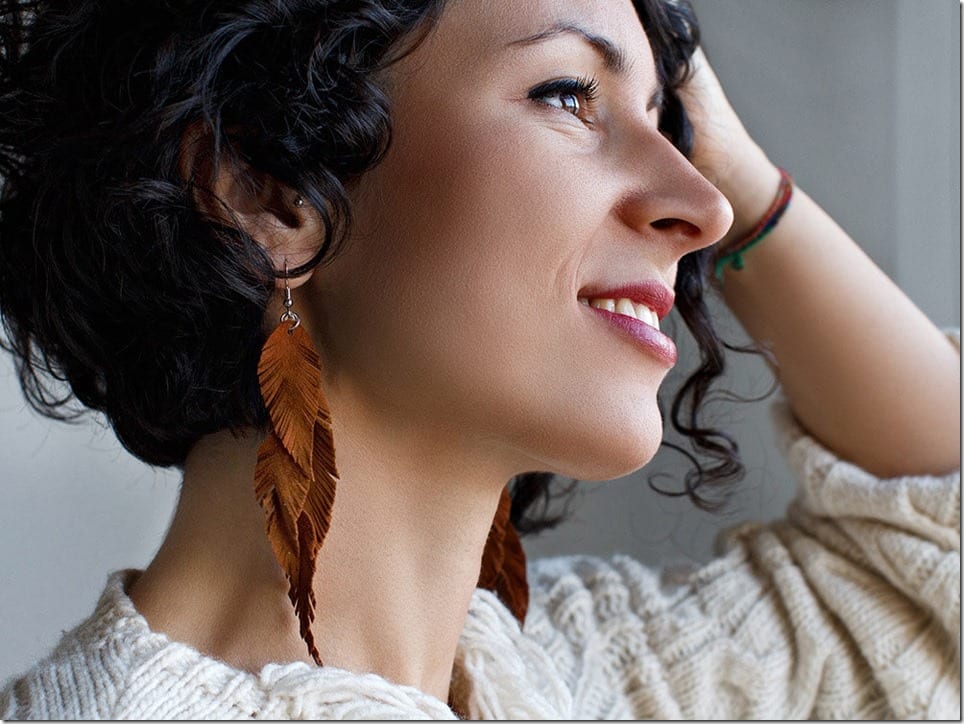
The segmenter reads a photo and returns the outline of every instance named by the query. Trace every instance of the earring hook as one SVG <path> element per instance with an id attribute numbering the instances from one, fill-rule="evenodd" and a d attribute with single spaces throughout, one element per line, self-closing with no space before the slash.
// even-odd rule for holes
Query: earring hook
<path id="1" fill-rule="evenodd" d="M 285 297 L 283 304 L 285 310 L 280 317 L 280 322 L 289 321 L 293 322 L 287 331 L 290 335 L 296 327 L 300 326 L 301 321 L 300 316 L 296 312 L 292 311 L 293 301 L 290 288 L 288 284 L 288 269 L 287 260 L 285 256 L 284 261 Z"/>

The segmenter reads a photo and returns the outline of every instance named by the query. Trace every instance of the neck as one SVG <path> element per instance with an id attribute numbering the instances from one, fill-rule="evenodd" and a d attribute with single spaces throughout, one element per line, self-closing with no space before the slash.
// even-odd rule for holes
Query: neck
<path id="1" fill-rule="evenodd" d="M 379 468 L 369 449 L 363 451 L 346 444 L 331 527 L 320 554 L 315 586 L 318 603 L 317 635 L 328 647 L 318 649 L 325 661 L 350 670 L 375 671 L 398 683 L 409 683 L 446 701 L 455 652 L 471 596 L 477 583 L 484 544 L 496 509 L 499 493 L 508 478 L 466 479 L 464 464 L 454 471 L 442 466 L 431 469 L 433 443 L 395 437 L 391 453 L 384 445 L 378 449 L 391 463 L 391 469 Z M 413 457 L 420 459 L 417 466 L 400 467 L 398 461 Z"/>
<path id="2" fill-rule="evenodd" d="M 317 602 L 313 633 L 324 665 L 359 672 L 373 672 L 447 701 L 454 657 L 471 596 L 476 585 L 485 542 L 502 488 L 513 473 L 485 463 L 486 455 L 458 451 L 436 435 L 403 434 L 398 430 L 349 429 L 344 415 L 334 429 L 339 477 L 331 525 L 318 557 L 314 586 Z M 153 561 L 131 590 L 131 597 L 152 628 L 245 670 L 257 671 L 269 662 L 311 660 L 299 635 L 297 618 L 287 597 L 287 583 L 266 539 L 263 514 L 253 493 L 253 474 L 260 437 L 253 434 L 237 439 L 225 430 L 200 440 L 187 459 L 181 499 L 167 538 Z"/>

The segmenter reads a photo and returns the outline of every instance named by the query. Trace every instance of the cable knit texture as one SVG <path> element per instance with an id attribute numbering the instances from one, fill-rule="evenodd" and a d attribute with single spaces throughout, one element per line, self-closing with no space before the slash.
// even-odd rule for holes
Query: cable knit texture
<path id="1" fill-rule="evenodd" d="M 473 719 L 597 719 L 960 718 L 960 474 L 879 479 L 833 455 L 801 430 L 782 404 L 775 415 L 783 449 L 803 489 L 782 522 L 742 525 L 724 535 L 721 558 L 684 574 L 654 572 L 628 556 L 571 556 L 530 561 L 531 602 L 523 630 L 495 595 L 481 588 L 474 591 L 453 668 L 452 695 L 456 708 Z M 64 637 L 49 657 L 7 684 L 0 695 L 1 718 L 272 719 L 457 719 L 447 704 L 412 687 L 395 684 L 379 676 L 302 663 L 270 664 L 257 674 L 240 671 L 150 630 L 124 591 L 138 571 L 113 572 L 93 615 Z"/>

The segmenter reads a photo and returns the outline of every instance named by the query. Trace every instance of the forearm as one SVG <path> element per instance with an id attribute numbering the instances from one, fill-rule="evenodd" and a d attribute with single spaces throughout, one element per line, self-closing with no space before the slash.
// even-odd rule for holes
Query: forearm
<path id="1" fill-rule="evenodd" d="M 778 378 L 798 418 L 814 436 L 836 452 L 878 476 L 946 472 L 960 465 L 960 356 L 947 339 L 824 211 L 797 187 L 789 207 L 772 234 L 746 254 L 744 270 L 726 270 L 722 295 L 750 335 L 774 353 Z M 723 246 L 743 232 L 747 220 L 764 211 L 778 185 L 778 172 L 759 154 L 755 154 L 755 167 L 741 179 L 736 178 L 729 194 L 737 212 L 737 223 Z"/>

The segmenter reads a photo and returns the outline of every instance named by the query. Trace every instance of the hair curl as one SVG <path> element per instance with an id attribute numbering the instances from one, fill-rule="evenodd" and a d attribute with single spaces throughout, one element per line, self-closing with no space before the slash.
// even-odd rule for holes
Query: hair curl
<path id="1" fill-rule="evenodd" d="M 191 447 L 204 435 L 223 429 L 263 428 L 268 419 L 257 381 L 257 363 L 264 337 L 261 324 L 277 275 L 262 247 L 247 234 L 203 215 L 194 200 L 198 186 L 181 175 L 180 149 L 186 130 L 202 127 L 215 159 L 235 153 L 255 172 L 267 174 L 296 190 L 321 213 L 327 234 L 316 256 L 290 273 L 298 277 L 336 252 L 352 225 L 347 186 L 379 162 L 391 143 L 390 105 L 378 73 L 414 48 L 444 10 L 444 0 L 1 0 L 0 15 L 0 311 L 7 340 L 0 344 L 13 354 L 20 383 L 29 404 L 44 416 L 72 422 L 87 411 L 70 405 L 74 397 L 87 408 L 104 413 L 125 449 L 153 466 L 182 466 Z M 683 450 L 696 465 L 685 480 L 685 494 L 706 508 L 698 488 L 738 477 L 742 470 L 736 445 L 729 437 L 700 423 L 699 412 L 711 383 L 723 372 L 723 349 L 703 300 L 708 251 L 704 249 L 681 259 L 676 287 L 678 311 L 700 346 L 702 363 L 674 398 L 670 420 L 706 462 Z M 700 34 L 691 8 L 685 0 L 635 0 L 666 90 L 661 127 L 681 150 L 689 152 L 693 133 L 676 90 L 685 81 Z M 563 516 L 547 516 L 554 475 L 534 471 L 511 480 L 513 522 L 523 534 L 554 526 Z M 58 394 L 58 380 L 70 386 Z"/>

